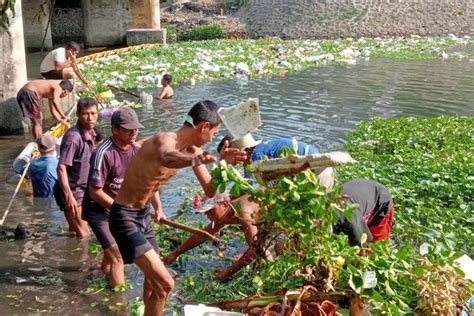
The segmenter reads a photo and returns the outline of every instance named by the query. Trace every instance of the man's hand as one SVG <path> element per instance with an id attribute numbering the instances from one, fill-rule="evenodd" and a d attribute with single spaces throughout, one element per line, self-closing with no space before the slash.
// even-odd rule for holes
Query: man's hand
<path id="1" fill-rule="evenodd" d="M 156 210 L 154 214 L 152 215 L 153 219 L 156 223 L 159 223 L 162 219 L 166 219 L 167 218 L 164 212 L 160 209 L 161 210 Z"/>
<path id="2" fill-rule="evenodd" d="M 220 152 L 221 160 L 225 160 L 228 164 L 232 164 L 234 165 L 244 163 L 247 159 L 247 153 L 237 148 L 229 148 L 230 144 L 228 140 L 226 140 Z"/>
<path id="3" fill-rule="evenodd" d="M 71 127 L 67 119 L 65 118 L 64 118 L 59 121 L 59 122 L 64 125 L 65 125 L 68 130 L 70 127 Z"/>
<path id="4" fill-rule="evenodd" d="M 76 200 L 71 192 L 70 194 L 69 194 L 65 196 L 65 200 L 67 208 L 71 213 L 71 216 L 75 217 L 77 216 L 78 208 L 79 207 Z"/>
<path id="5" fill-rule="evenodd" d="M 203 164 L 209 164 L 207 163 L 217 162 L 217 158 L 210 154 L 210 153 L 206 151 L 201 154 L 194 156 L 192 160 L 192 167 L 196 167 Z"/>

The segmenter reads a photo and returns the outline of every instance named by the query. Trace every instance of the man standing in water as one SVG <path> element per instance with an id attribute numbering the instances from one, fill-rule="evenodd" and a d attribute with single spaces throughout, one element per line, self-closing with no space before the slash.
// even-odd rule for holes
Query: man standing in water
<path id="1" fill-rule="evenodd" d="M 58 167 L 59 185 L 55 189 L 55 195 L 58 206 L 64 211 L 69 227 L 69 231 L 74 232 L 76 236 L 81 239 L 86 239 L 89 235 L 89 230 L 87 224 L 82 218 L 82 202 L 87 185 L 87 181 L 89 170 L 89 162 L 93 148 L 94 150 L 96 133 L 94 128 L 98 119 L 97 101 L 91 97 L 82 98 L 78 101 L 76 114 L 78 119 L 76 126 L 69 129 L 63 137 L 60 148 L 60 158 Z"/>
<path id="2" fill-rule="evenodd" d="M 131 159 L 138 151 L 140 146 L 135 142 L 138 134 L 138 129 L 142 127 L 134 110 L 130 108 L 121 108 L 113 113 L 111 120 L 111 128 L 112 136 L 96 148 L 91 156 L 87 190 L 83 202 L 83 219 L 88 222 L 104 251 L 101 269 L 106 276 L 111 287 L 125 284 L 124 267 L 122 259 L 116 243 L 109 230 L 109 215 L 113 200 L 121 186 L 126 169 Z M 150 221 L 149 214 L 146 221 Z"/>
<path id="3" fill-rule="evenodd" d="M 144 232 L 148 230 L 146 226 L 145 219 L 152 198 L 157 195 L 160 189 L 180 168 L 192 167 L 207 196 L 213 197 L 216 191 L 212 186 L 212 178 L 205 165 L 218 160 L 207 152 L 202 151 L 201 146 L 211 141 L 222 125 L 217 113 L 219 107 L 211 101 L 200 101 L 193 106 L 186 117 L 186 121 L 177 132 L 159 132 L 143 144 L 141 148 L 132 160 L 126 172 L 123 182 L 111 208 L 110 219 L 110 230 L 118 245 L 120 252 L 125 263 L 131 263 L 135 262 L 145 275 L 144 292 L 145 315 L 161 315 L 167 298 L 174 286 L 174 280 L 165 267 L 156 251 L 156 243 L 154 238 L 147 238 Z M 245 153 L 237 149 L 225 149 L 221 155 L 221 159 L 225 159 L 229 163 L 239 163 L 245 159 Z M 157 212 L 154 217 L 158 222 L 162 213 Z"/>

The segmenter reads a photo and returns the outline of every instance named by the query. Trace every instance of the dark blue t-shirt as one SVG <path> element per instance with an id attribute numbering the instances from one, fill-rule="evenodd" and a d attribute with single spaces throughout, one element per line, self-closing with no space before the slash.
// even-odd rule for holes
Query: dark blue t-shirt
<path id="1" fill-rule="evenodd" d="M 35 198 L 36 197 L 40 197 L 49 198 L 53 196 L 53 188 L 58 178 L 57 171 L 58 163 L 58 159 L 55 157 L 41 157 L 32 161 L 30 167 L 30 176 Z"/>
<path id="2" fill-rule="evenodd" d="M 284 148 L 293 148 L 293 143 L 292 139 L 275 139 L 262 143 L 258 144 L 253 151 L 251 155 L 252 161 L 257 161 L 261 160 L 265 157 L 270 158 L 278 158 L 280 151 Z M 298 141 L 298 149 L 297 153 L 302 156 L 315 154 L 319 153 L 318 149 L 314 146 Z"/>

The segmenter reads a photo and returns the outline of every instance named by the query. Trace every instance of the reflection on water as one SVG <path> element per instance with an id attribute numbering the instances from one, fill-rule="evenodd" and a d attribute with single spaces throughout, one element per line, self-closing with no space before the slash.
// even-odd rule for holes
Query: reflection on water
<path id="1" fill-rule="evenodd" d="M 445 61 L 400 62 L 377 60 L 350 66 L 330 66 L 312 69 L 297 74 L 274 78 L 245 81 L 218 81 L 194 85 L 175 86 L 176 99 L 156 102 L 151 106 L 136 109 L 145 128 L 140 134 L 149 136 L 158 130 L 175 130 L 182 124 L 184 115 L 197 100 L 210 99 L 223 106 L 230 106 L 249 97 L 260 97 L 263 126 L 255 134 L 256 138 L 266 139 L 295 136 L 299 140 L 314 144 L 322 151 L 342 148 L 347 133 L 355 128 L 360 121 L 376 117 L 398 117 L 415 116 L 428 117 L 444 115 L 474 115 L 474 91 L 471 86 L 474 81 L 474 63 L 467 60 L 459 61 Z M 98 297 L 79 294 L 86 286 L 85 274 L 80 270 L 97 271 L 100 259 L 88 254 L 84 245 L 64 234 L 65 222 L 63 214 L 43 201 L 33 200 L 28 186 L 23 186 L 5 223 L 10 226 L 16 226 L 21 220 L 41 233 L 39 237 L 25 241 L 0 242 L 0 291 L 5 294 L 0 297 L 0 308 L 3 314 L 8 314 L 40 311 L 58 314 L 84 313 L 103 314 L 110 311 L 89 307 Z M 0 138 L 0 173 L 2 181 L 0 188 L 0 211 L 5 209 L 15 188 L 15 180 L 11 184 L 3 182 L 11 167 L 11 162 L 27 142 L 30 135 Z M 182 201 L 183 186 L 192 183 L 197 187 L 194 177 L 189 170 L 183 170 L 162 189 L 163 206 L 168 215 L 174 215 Z M 134 287 L 126 296 L 131 297 L 140 295 L 142 280 L 136 268 L 128 267 L 128 275 Z M 214 151 L 217 143 L 225 133 L 224 128 L 207 149 Z M 209 263 L 197 263 L 195 267 L 217 265 L 218 261 Z M 117 94 L 117 99 L 132 98 L 124 94 Z M 146 90 L 158 95 L 158 88 Z"/>

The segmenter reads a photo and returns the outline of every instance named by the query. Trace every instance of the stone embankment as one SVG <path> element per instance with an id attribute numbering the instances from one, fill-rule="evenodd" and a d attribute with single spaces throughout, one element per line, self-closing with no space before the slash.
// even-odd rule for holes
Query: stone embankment
<path id="1" fill-rule="evenodd" d="M 302 38 L 312 38 L 379 37 L 413 35 L 441 35 L 451 33 L 461 35 L 474 33 L 474 0 L 324 0 L 320 1 L 314 0 L 251 0 L 241 8 L 243 21 L 246 25 L 248 35 L 255 38 L 259 37 L 272 36 L 295 39 Z"/>

